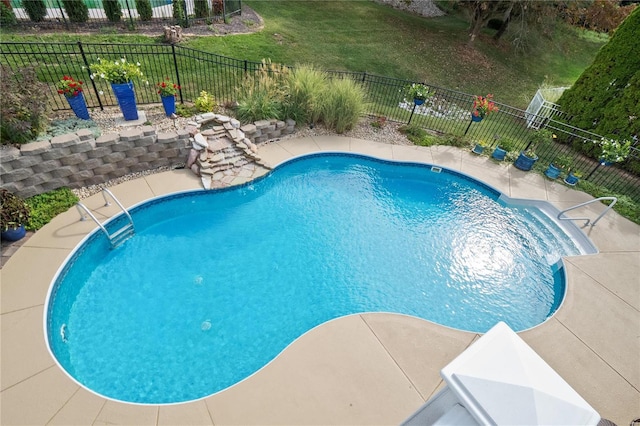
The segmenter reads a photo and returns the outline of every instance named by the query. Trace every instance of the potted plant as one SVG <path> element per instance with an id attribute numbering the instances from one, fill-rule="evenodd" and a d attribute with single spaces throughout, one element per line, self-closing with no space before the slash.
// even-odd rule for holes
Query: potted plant
<path id="1" fill-rule="evenodd" d="M 515 147 L 515 143 L 511 139 L 507 138 L 500 138 L 497 145 L 492 154 L 492 158 L 502 162 L 505 158 L 508 152 L 513 151 Z"/>
<path id="2" fill-rule="evenodd" d="M 568 174 L 563 181 L 567 184 L 571 186 L 575 186 L 578 182 L 579 180 L 582 176 L 582 172 L 578 170 L 575 170 L 569 169 Z"/>
<path id="3" fill-rule="evenodd" d="M 488 147 L 489 144 L 485 141 L 483 140 L 479 140 L 481 141 L 476 142 L 474 147 L 472 150 L 472 152 L 479 155 L 483 153 L 484 149 Z"/>
<path id="4" fill-rule="evenodd" d="M 476 122 L 480 121 L 490 114 L 499 110 L 499 109 L 492 100 L 493 96 L 492 94 L 488 94 L 485 96 L 474 96 L 473 107 L 471 117 L 472 121 Z"/>
<path id="5" fill-rule="evenodd" d="M 428 97 L 432 96 L 432 94 L 427 86 L 423 84 L 418 84 L 414 83 L 405 87 L 405 95 L 408 99 L 412 99 L 416 105 L 422 105 Z"/>
<path id="6" fill-rule="evenodd" d="M 177 94 L 180 89 L 180 86 L 172 82 L 169 77 L 165 77 L 165 79 L 156 85 L 158 89 L 157 93 L 160 95 L 167 118 L 168 117 L 175 113 L 175 98 Z"/>
<path id="7" fill-rule="evenodd" d="M 138 120 L 138 113 L 135 98 L 133 79 L 142 77 L 143 74 L 140 68 L 140 63 L 135 63 L 129 62 L 124 58 L 114 61 L 110 61 L 99 58 L 97 62 L 90 65 L 91 79 L 98 77 L 105 80 L 110 83 L 125 120 Z"/>
<path id="8" fill-rule="evenodd" d="M 532 134 L 531 139 L 527 147 L 522 151 L 520 153 L 514 164 L 515 167 L 521 170 L 526 171 L 531 170 L 538 159 L 538 157 L 535 152 L 537 148 L 544 145 L 550 141 L 552 137 L 556 137 L 551 132 L 545 129 L 539 129 Z"/>
<path id="9" fill-rule="evenodd" d="M 572 165 L 572 158 L 567 155 L 560 155 L 550 163 L 545 173 L 546 176 L 551 179 L 555 179 L 559 177 L 562 172 L 569 169 Z"/>
<path id="10" fill-rule="evenodd" d="M 64 95 L 75 114 L 79 119 L 90 120 L 89 114 L 83 94 L 83 88 L 82 90 L 83 81 L 77 80 L 70 76 L 64 76 L 56 85 L 58 93 Z"/>
<path id="11" fill-rule="evenodd" d="M 18 241 L 26 235 L 26 231 L 23 225 L 30 219 L 30 211 L 28 205 L 19 197 L 7 190 L 2 188 L 0 191 L 0 202 L 1 206 L 0 219 L 0 235 L 3 240 L 10 241 Z"/>
<path id="12" fill-rule="evenodd" d="M 600 158 L 600 164 L 605 166 L 624 161 L 629 156 L 631 149 L 631 142 L 627 140 L 619 141 L 603 137 L 599 143 L 601 149 Z"/>

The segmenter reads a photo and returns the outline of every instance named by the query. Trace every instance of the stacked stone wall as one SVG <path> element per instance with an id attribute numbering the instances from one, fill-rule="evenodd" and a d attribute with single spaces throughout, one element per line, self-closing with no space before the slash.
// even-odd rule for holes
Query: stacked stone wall
<path id="1" fill-rule="evenodd" d="M 192 146 L 189 129 L 174 132 L 158 133 L 151 125 L 140 128 L 125 130 L 119 133 L 106 134 L 94 139 L 93 134 L 88 130 L 81 130 L 75 133 L 58 136 L 46 141 L 33 142 L 16 147 L 4 147 L 0 152 L 2 156 L 0 163 L 0 186 L 24 198 L 62 187 L 76 188 L 104 183 L 109 180 L 130 174 L 167 166 L 171 167 L 185 164 Z M 255 144 L 295 132 L 295 121 L 262 120 L 242 127 L 245 137 Z M 210 114 L 197 117 L 199 126 L 222 116 Z"/>

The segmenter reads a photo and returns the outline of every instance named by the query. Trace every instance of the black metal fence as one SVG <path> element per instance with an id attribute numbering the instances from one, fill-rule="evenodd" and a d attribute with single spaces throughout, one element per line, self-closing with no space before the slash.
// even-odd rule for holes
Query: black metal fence
<path id="1" fill-rule="evenodd" d="M 533 116 L 520 109 L 498 103 L 499 110 L 478 123 L 472 123 L 470 113 L 474 99 L 473 95 L 429 85 L 433 95 L 420 107 L 403 97 L 403 88 L 412 81 L 361 73 L 345 72 L 330 72 L 334 77 L 349 78 L 362 84 L 369 97 L 367 113 L 372 116 L 383 116 L 391 121 L 419 126 L 439 133 L 476 140 L 483 140 L 494 147 L 502 137 L 510 139 L 518 151 L 525 150 L 531 146 L 535 130 L 529 124 L 544 121 L 544 127 L 554 133 L 558 138 L 536 147 L 536 153 L 540 158 L 537 165 L 544 168 L 561 154 L 573 157 L 573 170 L 581 170 L 584 179 L 613 193 L 623 194 L 640 203 L 640 152 L 637 140 L 628 159 L 623 163 L 605 167 L 599 164 L 593 142 L 601 140 L 600 136 L 549 118 Z M 231 103 L 235 97 L 235 90 L 240 84 L 244 76 L 258 70 L 262 63 L 235 59 L 174 45 L 146 44 L 95 44 L 78 42 L 74 43 L 0 43 L 1 63 L 15 69 L 34 67 L 40 80 L 48 84 L 48 98 L 53 111 L 70 109 L 64 97 L 57 94 L 55 84 L 64 74 L 85 81 L 85 96 L 89 108 L 101 108 L 118 105 L 109 86 L 105 81 L 89 79 L 89 65 L 99 58 L 115 60 L 125 57 L 128 61 L 139 62 L 144 73 L 143 81 L 134 82 L 138 104 L 160 103 L 155 84 L 168 77 L 181 86 L 179 102 L 193 102 L 203 90 L 214 95 L 219 104 Z"/>
<path id="2" fill-rule="evenodd" d="M 130 28 L 156 27 L 162 25 L 176 24 L 186 27 L 196 24 L 207 24 L 218 21 L 223 21 L 234 15 L 241 13 L 242 4 L 240 0 L 150 0 L 151 10 L 143 9 L 137 0 L 117 0 L 120 7 L 120 14 L 106 14 L 104 0 L 83 0 L 87 8 L 86 13 L 69 13 L 63 0 L 11 0 L 11 4 L 19 25 L 27 25 L 31 27 L 52 28 L 74 28 L 101 27 L 107 24 L 116 25 L 123 24 Z M 46 8 L 43 16 L 37 16 L 35 21 L 28 14 L 29 4 L 41 3 L 43 1 Z M 174 16 L 174 2 L 179 2 L 181 11 L 187 11 L 179 17 Z"/>

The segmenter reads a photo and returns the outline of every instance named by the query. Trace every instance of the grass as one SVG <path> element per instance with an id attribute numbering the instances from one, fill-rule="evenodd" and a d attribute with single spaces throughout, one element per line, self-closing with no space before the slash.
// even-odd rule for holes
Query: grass
<path id="1" fill-rule="evenodd" d="M 451 15 L 435 18 L 424 18 L 369 1 L 339 1 L 313 2 L 272 0 L 268 2 L 250 1 L 245 2 L 263 17 L 266 25 L 262 31 L 252 34 L 227 37 L 204 37 L 190 38 L 183 44 L 189 47 L 236 58 L 257 61 L 268 58 L 275 62 L 291 65 L 305 63 L 312 64 L 321 69 L 355 71 L 425 82 L 437 86 L 478 94 L 494 93 L 496 101 L 518 107 L 525 107 L 540 85 L 555 86 L 570 86 L 594 58 L 606 39 L 559 25 L 549 37 L 538 36 L 528 41 L 532 49 L 526 53 L 519 52 L 507 40 L 497 43 L 492 40 L 490 30 L 482 34 L 473 47 L 467 47 L 467 22 L 459 16 Z M 133 35 L 102 34 L 82 37 L 84 41 L 116 43 L 154 43 L 156 38 Z M 77 41 L 78 35 L 19 35 L 3 30 L 3 41 Z"/>

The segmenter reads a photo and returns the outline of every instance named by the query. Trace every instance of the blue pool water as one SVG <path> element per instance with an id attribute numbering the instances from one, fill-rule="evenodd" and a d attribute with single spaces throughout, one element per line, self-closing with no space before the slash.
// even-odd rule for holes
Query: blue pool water
<path id="1" fill-rule="evenodd" d="M 391 312 L 411 315 L 463 330 L 485 332 L 500 320 L 519 331 L 541 323 L 558 308 L 564 293 L 564 277 L 557 265 L 560 256 L 579 254 L 579 248 L 549 219 L 534 208 L 506 206 L 495 190 L 447 169 L 437 174 L 428 166 L 391 163 L 349 155 L 320 155 L 289 162 L 255 183 L 231 190 L 184 193 L 152 201 L 132 209 L 137 235 L 112 251 L 102 233 L 94 233 L 75 253 L 52 286 L 47 313 L 47 331 L 50 348 L 63 368 L 80 383 L 106 397 L 137 403 L 167 403 L 198 399 L 230 386 L 263 367 L 295 339 L 317 325 L 337 317 L 362 312 Z"/>

